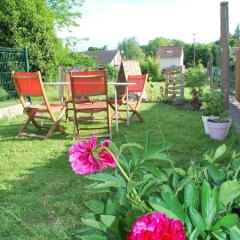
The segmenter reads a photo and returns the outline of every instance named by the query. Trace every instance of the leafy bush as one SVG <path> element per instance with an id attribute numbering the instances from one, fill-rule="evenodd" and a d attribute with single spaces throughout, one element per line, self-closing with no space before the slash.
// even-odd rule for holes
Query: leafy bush
<path id="1" fill-rule="evenodd" d="M 149 76 L 149 80 L 154 82 L 163 81 L 164 79 L 162 75 L 160 73 L 160 64 L 158 60 L 154 57 L 148 56 L 145 60 L 140 63 L 142 73 L 145 74 L 147 73 Z"/>
<path id="2" fill-rule="evenodd" d="M 0 87 L 0 101 L 4 101 L 8 99 L 9 96 L 8 93 L 4 88 Z"/>
<path id="3" fill-rule="evenodd" d="M 118 69 L 114 67 L 111 65 L 108 64 L 104 66 L 104 69 L 107 71 L 108 77 L 109 80 L 114 81 L 115 79 L 115 82 L 118 76 Z"/>
<path id="4" fill-rule="evenodd" d="M 204 69 L 202 65 L 199 65 L 195 68 L 189 68 L 185 74 L 185 85 L 186 87 L 190 87 L 194 106 L 196 110 L 199 110 L 201 105 L 200 99 L 202 96 L 203 92 L 202 88 L 204 85 L 207 79 L 207 75 L 204 71 Z"/>
<path id="5" fill-rule="evenodd" d="M 224 102 L 224 97 L 222 93 L 220 92 L 207 92 L 209 93 L 205 93 L 201 99 L 202 106 L 201 107 L 202 112 L 203 110 L 203 115 L 206 116 L 220 116 L 224 111 L 224 105 L 223 100 Z"/>
<path id="6" fill-rule="evenodd" d="M 91 200 L 84 203 L 89 210 L 81 219 L 82 223 L 87 226 L 76 232 L 81 239 L 93 239 L 98 235 L 97 239 L 108 240 L 106 239 L 121 240 L 126 238 L 133 224 L 139 217 L 148 213 L 157 212 L 166 214 L 168 218 L 179 219 L 184 225 L 187 238 L 191 240 L 222 239 L 236 240 L 240 238 L 239 217 L 232 212 L 234 207 L 240 208 L 240 184 L 239 180 L 240 164 L 239 154 L 233 153 L 226 163 L 221 167 L 219 163 L 223 158 L 226 153 L 227 149 L 225 145 L 221 145 L 215 152 L 209 152 L 204 155 L 202 160 L 192 164 L 185 170 L 174 166 L 171 158 L 167 153 L 171 145 L 163 141 L 158 150 L 154 151 L 149 151 L 150 141 L 149 135 L 147 132 L 143 146 L 129 141 L 119 148 L 111 142 L 108 148 L 103 147 L 92 153 L 96 158 L 101 155 L 103 157 L 103 149 L 107 151 L 113 156 L 118 167 L 112 172 L 100 173 L 86 176 L 87 180 L 94 181 L 85 187 L 87 192 L 104 193 L 105 198 L 98 200 Z"/>
<path id="7" fill-rule="evenodd" d="M 186 87 L 190 87 L 191 89 L 198 88 L 202 88 L 204 85 L 207 79 L 207 75 L 204 71 L 203 67 L 201 65 L 197 65 L 199 66 L 195 68 L 189 68 L 185 74 L 185 85 Z"/>

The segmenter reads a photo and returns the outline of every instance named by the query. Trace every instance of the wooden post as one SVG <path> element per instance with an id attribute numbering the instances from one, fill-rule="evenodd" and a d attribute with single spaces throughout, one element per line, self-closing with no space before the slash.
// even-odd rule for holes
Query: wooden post
<path id="1" fill-rule="evenodd" d="M 235 69 L 236 75 L 236 99 L 239 103 L 240 101 L 240 48 L 237 49 L 236 60 L 236 71 Z"/>
<path id="2" fill-rule="evenodd" d="M 221 27 L 221 34 L 220 38 L 221 48 L 221 92 L 223 93 L 224 97 L 224 106 L 227 111 L 229 108 L 229 94 L 230 90 L 229 73 L 229 25 L 228 6 L 228 2 L 222 2 L 220 3 Z"/>
<path id="3" fill-rule="evenodd" d="M 213 55 L 214 54 L 210 53 L 209 62 L 209 72 L 210 86 L 210 90 L 213 91 L 214 90 L 213 75 Z"/>

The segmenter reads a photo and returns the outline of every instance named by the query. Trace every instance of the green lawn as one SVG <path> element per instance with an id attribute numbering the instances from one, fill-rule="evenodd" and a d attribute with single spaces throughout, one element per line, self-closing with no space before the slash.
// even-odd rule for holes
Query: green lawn
<path id="1" fill-rule="evenodd" d="M 19 118 L 8 120 L 9 119 L 0 120 L 0 239 L 4 240 L 51 239 L 75 239 L 74 234 L 77 229 L 81 228 L 80 217 L 84 210 L 83 202 L 90 198 L 96 198 L 97 196 L 84 193 L 84 186 L 86 183 L 84 177 L 76 175 L 72 172 L 68 160 L 68 150 L 72 143 L 72 123 L 64 124 L 67 128 L 67 135 L 61 135 L 56 132 L 50 140 L 40 140 L 16 137 L 17 133 L 25 118 L 26 117 L 17 117 Z M 220 143 L 210 140 L 204 133 L 200 117 L 200 113 L 184 110 L 178 110 L 173 107 L 163 104 L 142 104 L 141 114 L 145 119 L 144 123 L 137 122 L 136 120 L 128 127 L 123 123 L 120 124 L 120 130 L 117 134 L 113 125 L 113 141 L 118 144 L 123 143 L 126 135 L 138 142 L 142 144 L 144 135 L 147 130 L 150 132 L 152 148 L 157 148 L 162 139 L 158 126 L 159 123 L 166 141 L 173 144 L 170 154 L 179 166 L 183 166 L 190 161 L 200 159 L 203 153 L 212 148 L 216 148 Z M 227 145 L 237 142 L 240 137 L 233 133 L 226 141 Z"/>

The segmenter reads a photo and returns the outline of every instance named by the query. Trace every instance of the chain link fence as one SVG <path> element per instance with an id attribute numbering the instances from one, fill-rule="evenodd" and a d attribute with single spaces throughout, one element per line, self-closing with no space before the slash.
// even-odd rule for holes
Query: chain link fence
<path id="1" fill-rule="evenodd" d="M 14 85 L 12 80 L 11 73 L 13 71 L 29 71 L 28 60 L 28 53 L 27 48 L 6 48 L 0 47 L 0 101 L 2 102 L 16 97 L 16 93 Z"/>

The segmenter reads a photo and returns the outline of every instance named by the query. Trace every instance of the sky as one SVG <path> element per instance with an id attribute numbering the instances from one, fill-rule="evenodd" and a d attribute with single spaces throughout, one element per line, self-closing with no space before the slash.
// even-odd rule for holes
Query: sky
<path id="1" fill-rule="evenodd" d="M 107 45 L 109 49 L 116 49 L 119 42 L 126 38 L 135 36 L 140 45 L 146 45 L 148 41 L 158 37 L 164 37 L 172 39 L 178 39 L 188 43 L 193 42 L 194 34 L 195 33 L 196 42 L 207 43 L 219 39 L 220 33 L 220 4 L 221 0 L 85 0 L 80 10 L 82 17 L 78 19 L 79 27 L 71 28 L 71 31 L 64 29 L 58 32 L 58 37 L 65 38 L 69 36 L 81 39 L 89 38 L 86 40 L 81 40 L 77 45 L 78 50 L 85 50 L 90 46 L 100 47 Z M 232 34 L 234 31 L 240 21 L 240 0 L 229 0 L 229 29 Z"/>

